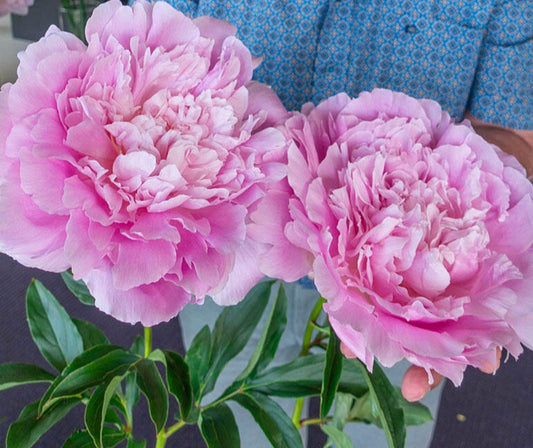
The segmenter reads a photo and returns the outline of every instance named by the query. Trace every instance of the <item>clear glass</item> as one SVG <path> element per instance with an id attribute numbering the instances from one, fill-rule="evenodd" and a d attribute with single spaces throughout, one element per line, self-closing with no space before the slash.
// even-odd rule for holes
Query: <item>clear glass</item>
<path id="1" fill-rule="evenodd" d="M 72 33 L 85 42 L 85 25 L 88 19 L 91 15 L 93 11 L 99 3 L 98 1 L 90 0 L 63 0 L 59 10 L 59 25 L 61 29 Z"/>

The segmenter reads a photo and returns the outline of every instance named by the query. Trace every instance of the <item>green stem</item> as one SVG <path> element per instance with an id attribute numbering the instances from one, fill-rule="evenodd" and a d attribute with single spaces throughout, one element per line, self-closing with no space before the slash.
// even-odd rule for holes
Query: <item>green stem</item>
<path id="1" fill-rule="evenodd" d="M 204 410 L 218 405 L 219 404 L 228 400 L 232 397 L 240 393 L 242 393 L 246 390 L 242 387 L 226 395 L 223 395 L 213 402 L 206 405 L 201 408 L 204 409 Z"/>
<path id="2" fill-rule="evenodd" d="M 323 422 L 319 419 L 321 418 L 311 418 L 309 419 L 305 419 L 300 422 L 300 427 L 302 427 L 315 424 L 315 425 L 319 425 Z"/>
<path id="3" fill-rule="evenodd" d="M 302 349 L 299 356 L 303 356 L 307 355 L 311 346 L 311 341 L 312 335 L 314 328 L 313 324 L 315 323 L 322 310 L 322 307 L 325 302 L 324 298 L 320 297 L 310 314 L 305 331 L 302 345 Z"/>
<path id="4" fill-rule="evenodd" d="M 147 358 L 150 354 L 152 351 L 152 328 L 150 327 L 144 327 L 144 357 Z"/>
<path id="5" fill-rule="evenodd" d="M 322 309 L 325 299 L 320 297 L 312 310 L 310 314 L 304 334 L 302 346 L 302 349 L 299 355 L 300 357 L 308 355 L 310 349 L 313 345 L 311 341 L 315 323 Z M 293 412 L 292 421 L 296 428 L 300 428 L 300 421 L 304 403 L 304 397 L 296 399 L 295 407 Z"/>
<path id="6" fill-rule="evenodd" d="M 126 433 L 131 434 L 133 424 L 132 420 L 132 416 L 129 414 L 126 400 L 119 394 L 119 398 L 125 411 L 126 427 Z"/>
<path id="7" fill-rule="evenodd" d="M 292 420 L 293 424 L 298 430 L 300 427 L 300 420 L 303 409 L 304 402 L 304 398 L 298 398 L 296 401 L 293 413 Z"/>
<path id="8" fill-rule="evenodd" d="M 166 438 L 170 437 L 173 434 L 183 427 L 186 423 L 185 421 L 181 420 L 175 424 L 167 429 L 165 432 L 166 434 Z"/>
<path id="9" fill-rule="evenodd" d="M 180 421 L 173 425 L 167 429 L 164 429 L 160 431 L 157 435 L 156 445 L 155 448 L 164 448 L 166 444 L 167 439 L 173 434 L 183 427 L 186 423 L 182 420 L 180 420 Z"/>
<path id="10" fill-rule="evenodd" d="M 163 430 L 157 434 L 157 438 L 155 448 L 163 448 L 165 447 L 167 438 L 166 438 L 165 434 L 165 430 Z"/>

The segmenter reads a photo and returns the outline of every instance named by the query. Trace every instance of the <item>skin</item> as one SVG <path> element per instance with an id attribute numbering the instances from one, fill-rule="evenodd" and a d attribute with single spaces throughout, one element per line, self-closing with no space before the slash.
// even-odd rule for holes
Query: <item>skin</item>
<path id="1" fill-rule="evenodd" d="M 465 116 L 472 124 L 477 133 L 481 135 L 485 140 L 498 146 L 506 152 L 515 156 L 518 160 L 526 169 L 529 178 L 533 179 L 533 130 L 516 130 L 484 122 L 478 119 L 467 112 Z"/>
<path id="2" fill-rule="evenodd" d="M 404 375 L 401 386 L 402 394 L 406 400 L 412 402 L 420 400 L 430 391 L 436 388 L 441 383 L 443 376 L 434 371 L 431 372 L 433 377 L 433 382 L 431 385 L 427 372 L 419 366 L 411 365 Z M 487 363 L 478 369 L 484 373 L 493 374 L 499 368 L 501 359 L 501 348 L 498 347 L 495 351 L 495 360 L 493 364 Z"/>

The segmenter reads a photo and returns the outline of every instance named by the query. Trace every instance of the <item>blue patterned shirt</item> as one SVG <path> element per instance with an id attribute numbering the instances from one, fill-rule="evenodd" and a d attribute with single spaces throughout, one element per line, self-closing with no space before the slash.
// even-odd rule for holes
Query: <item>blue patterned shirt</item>
<path id="1" fill-rule="evenodd" d="M 475 116 L 483 120 L 518 129 L 533 129 L 533 0 L 236 0 L 166 0 L 186 14 L 192 16 L 208 15 L 227 20 L 238 27 L 238 35 L 248 46 L 253 54 L 265 58 L 255 74 L 256 79 L 271 85 L 289 109 L 297 109 L 306 101 L 316 102 L 341 91 L 354 95 L 361 91 L 382 87 L 401 91 L 417 97 L 431 98 L 438 101 L 456 118 L 461 118 L 467 109 Z"/>

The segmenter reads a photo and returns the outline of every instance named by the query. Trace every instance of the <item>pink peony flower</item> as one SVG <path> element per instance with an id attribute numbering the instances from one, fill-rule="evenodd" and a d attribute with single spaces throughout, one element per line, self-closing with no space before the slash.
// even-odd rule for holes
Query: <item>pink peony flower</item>
<path id="1" fill-rule="evenodd" d="M 17 83 L 3 86 L 0 95 L 0 158 L 2 182 L 0 189 L 0 249 L 26 265 L 56 272 L 71 268 L 76 279 L 84 278 L 100 309 L 123 321 L 153 325 L 175 316 L 193 297 L 200 302 L 208 294 L 221 304 L 235 304 L 262 276 L 255 263 L 257 245 L 247 237 L 248 214 L 263 195 L 267 184 L 284 176 L 285 137 L 269 125 L 285 117 L 286 111 L 268 86 L 250 82 L 254 65 L 248 49 L 234 36 L 235 28 L 228 23 L 205 17 L 192 21 L 165 3 L 138 2 L 128 8 L 116 0 L 98 6 L 86 26 L 87 47 L 75 37 L 52 26 L 41 41 L 28 47 L 21 57 Z"/>
<path id="2" fill-rule="evenodd" d="M 0 17 L 6 15 L 10 13 L 20 15 L 24 15 L 28 14 L 29 7 L 34 4 L 34 0 L 0 0 Z"/>
<path id="3" fill-rule="evenodd" d="M 292 281 L 306 274 L 314 275 L 316 287 L 327 300 L 325 308 L 334 329 L 348 350 L 372 368 L 375 355 L 384 366 L 390 366 L 403 358 L 429 371 L 433 369 L 459 384 L 467 365 L 483 368 L 495 363 L 499 347 L 504 347 L 516 357 L 522 352 L 521 343 L 533 348 L 533 188 L 518 162 L 478 136 L 467 123 L 457 124 L 433 101 L 416 99 L 386 90 L 374 90 L 355 99 L 340 94 L 325 101 L 315 108 L 309 105 L 286 121 L 286 132 L 293 140 L 288 152 L 288 186 L 275 189 L 252 215 L 251 235 L 272 248 L 262 257 L 262 269 L 269 275 Z"/>

